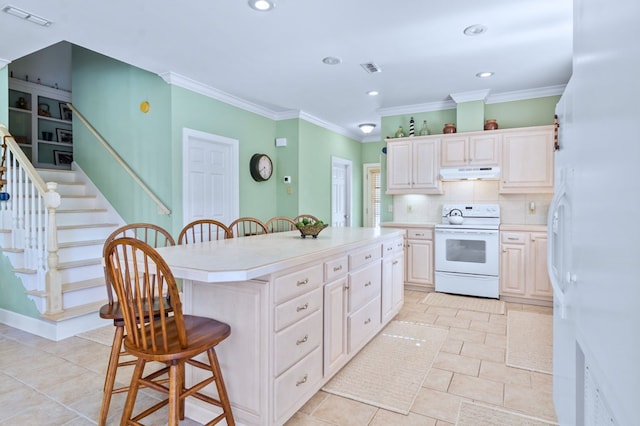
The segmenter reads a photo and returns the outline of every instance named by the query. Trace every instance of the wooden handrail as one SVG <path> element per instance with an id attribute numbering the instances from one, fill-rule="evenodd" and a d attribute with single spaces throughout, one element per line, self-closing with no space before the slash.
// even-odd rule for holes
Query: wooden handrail
<path id="1" fill-rule="evenodd" d="M 67 106 L 71 109 L 73 113 L 100 142 L 103 146 L 132 178 L 151 198 L 157 205 L 160 214 L 170 215 L 171 213 L 170 209 L 164 205 L 161 201 L 135 173 L 99 133 L 88 121 L 71 103 L 67 103 Z"/>
<path id="2" fill-rule="evenodd" d="M 26 172 L 29 176 L 32 182 L 42 196 L 47 193 L 47 185 L 33 166 L 31 162 L 22 150 L 8 130 L 4 125 L 0 124 L 0 133 L 2 137 L 3 144 L 7 144 L 20 165 Z"/>

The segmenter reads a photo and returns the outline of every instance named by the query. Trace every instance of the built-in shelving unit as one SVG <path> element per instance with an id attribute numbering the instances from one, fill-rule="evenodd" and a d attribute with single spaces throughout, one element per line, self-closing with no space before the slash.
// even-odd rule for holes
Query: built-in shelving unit
<path id="1" fill-rule="evenodd" d="M 53 88 L 39 84 L 18 79 L 10 78 L 9 85 L 9 130 L 32 163 L 36 167 L 69 169 L 73 156 L 73 132 L 71 111 L 66 104 L 71 101 L 71 92 Z"/>

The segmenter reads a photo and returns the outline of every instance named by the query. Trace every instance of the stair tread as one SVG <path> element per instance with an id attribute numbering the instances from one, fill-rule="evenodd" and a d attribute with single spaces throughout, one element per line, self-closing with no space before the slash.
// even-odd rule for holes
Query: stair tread
<path id="1" fill-rule="evenodd" d="M 116 223 L 96 223 L 96 224 L 74 225 L 61 225 L 57 226 L 58 230 L 81 229 L 97 228 L 104 227 L 115 227 L 120 226 Z"/>
<path id="2" fill-rule="evenodd" d="M 99 239 L 101 240 L 79 240 L 62 243 L 58 243 L 58 248 L 64 248 L 79 247 L 97 245 L 104 245 L 105 240 L 103 239 Z"/>
<path id="3" fill-rule="evenodd" d="M 60 270 L 72 268 L 76 267 L 89 266 L 97 264 L 102 265 L 102 258 L 95 258 L 93 259 L 87 259 L 83 260 L 66 262 L 62 262 L 58 264 L 58 269 Z"/>
<path id="4" fill-rule="evenodd" d="M 48 320 L 52 321 L 57 322 L 89 314 L 97 314 L 102 306 L 108 303 L 106 298 L 102 301 L 94 302 L 66 309 L 59 313 L 51 314 L 42 314 L 41 317 Z"/>
<path id="5" fill-rule="evenodd" d="M 81 213 L 102 212 L 106 212 L 109 210 L 102 208 L 91 208 L 87 209 L 58 209 L 56 210 L 56 214 L 63 213 Z"/>
<path id="6" fill-rule="evenodd" d="M 62 289 L 63 293 L 68 292 L 80 290 L 89 288 L 100 287 L 105 288 L 105 277 L 98 277 L 97 278 L 89 279 L 62 284 Z"/>

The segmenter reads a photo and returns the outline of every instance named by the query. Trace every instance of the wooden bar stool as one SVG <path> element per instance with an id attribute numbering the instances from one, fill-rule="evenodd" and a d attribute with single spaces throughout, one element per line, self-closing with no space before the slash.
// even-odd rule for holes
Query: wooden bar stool
<path id="1" fill-rule="evenodd" d="M 184 226 L 179 235 L 178 240 L 179 245 L 223 239 L 232 238 L 233 236 L 232 231 L 224 224 L 216 220 L 210 219 L 199 219 L 201 220 L 196 220 Z"/>
<path id="2" fill-rule="evenodd" d="M 140 420 L 168 404 L 168 425 L 175 426 L 184 418 L 184 403 L 186 397 L 193 397 L 222 409 L 222 413 L 208 423 L 212 425 L 224 420 L 231 426 L 235 425 L 228 396 L 214 347 L 230 335 L 230 326 L 214 319 L 183 314 L 177 286 L 172 272 L 162 257 L 149 245 L 134 238 L 118 238 L 108 243 L 105 249 L 106 255 L 105 260 L 107 273 L 118 297 L 124 317 L 126 336 L 124 344 L 127 351 L 137 359 L 121 421 L 121 425 L 138 425 Z M 133 411 L 138 391 L 141 385 L 167 394 L 167 398 L 133 416 Z M 185 364 L 210 372 L 210 376 L 187 388 L 185 381 Z M 144 376 L 145 365 L 150 361 L 158 361 L 166 364 L 165 368 Z M 171 304 L 172 316 L 162 304 L 147 303 L 156 296 L 166 294 Z M 212 382 L 216 385 L 218 400 L 201 392 L 203 388 Z M 155 379 L 167 373 L 169 377 L 168 387 Z M 206 353 L 209 364 L 195 358 L 202 353 Z"/>
<path id="3" fill-rule="evenodd" d="M 241 237 L 257 235 L 262 234 L 267 234 L 268 230 L 263 222 L 256 218 L 250 217 L 241 217 L 232 222 L 228 227 L 232 232 L 234 237 Z"/>
<path id="4" fill-rule="evenodd" d="M 283 216 L 276 216 L 268 220 L 265 225 L 269 233 L 284 232 L 290 231 L 297 230 L 296 223 L 293 219 Z"/>
<path id="5" fill-rule="evenodd" d="M 112 320 L 115 327 L 115 332 L 104 385 L 102 402 L 98 420 L 100 426 L 106 425 L 107 418 L 112 395 L 118 393 L 125 392 L 130 388 L 126 386 L 114 388 L 118 368 L 123 366 L 134 365 L 135 361 L 129 360 L 121 361 L 122 357 L 129 354 L 123 349 L 124 331 L 124 319 L 119 302 L 114 299 L 112 288 L 105 267 L 105 282 L 108 299 L 108 303 L 102 306 L 99 312 L 101 318 Z M 126 237 L 135 238 L 145 242 L 154 247 L 161 247 L 175 245 L 173 237 L 164 229 L 155 225 L 147 223 L 135 223 L 120 227 L 107 237 L 103 250 L 103 260 L 106 254 L 104 250 L 109 242 L 117 238 Z M 170 311 L 169 301 L 163 300 L 164 307 Z"/>

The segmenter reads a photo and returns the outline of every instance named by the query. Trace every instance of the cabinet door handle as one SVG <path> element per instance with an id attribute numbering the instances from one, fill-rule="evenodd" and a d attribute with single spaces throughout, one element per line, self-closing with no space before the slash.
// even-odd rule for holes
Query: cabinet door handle
<path id="1" fill-rule="evenodd" d="M 393 247 L 389 247 L 388 246 L 387 251 L 389 251 L 393 250 Z"/>
<path id="2" fill-rule="evenodd" d="M 307 382 L 308 376 L 308 374 L 304 374 L 306 375 L 300 380 L 296 382 L 296 386 L 299 386 Z"/>
<path id="3" fill-rule="evenodd" d="M 371 281 L 369 281 L 363 285 L 365 286 L 363 287 L 367 287 L 371 285 L 372 284 Z"/>
<path id="4" fill-rule="evenodd" d="M 370 254 L 365 256 L 365 260 L 368 260 L 372 258 L 372 255 Z"/>
<path id="5" fill-rule="evenodd" d="M 299 345 L 307 342 L 308 340 L 308 334 L 306 334 L 301 340 L 297 340 L 296 343 L 296 345 Z"/>
<path id="6" fill-rule="evenodd" d="M 297 286 L 305 285 L 309 282 L 309 278 L 305 278 L 305 279 L 301 281 L 297 281 Z"/>
<path id="7" fill-rule="evenodd" d="M 302 306 L 298 306 L 296 309 L 297 313 L 298 312 L 308 309 L 308 302 L 306 303 Z"/>
<path id="8" fill-rule="evenodd" d="M 398 264 L 398 261 L 396 260 L 391 263 L 394 265 Z"/>
<path id="9" fill-rule="evenodd" d="M 334 267 L 333 270 L 335 272 L 342 270 L 342 265 L 341 265 Z"/>
<path id="10" fill-rule="evenodd" d="M 366 325 L 370 323 L 371 322 L 371 318 L 368 318 L 368 319 L 364 321 L 365 326 Z"/>

